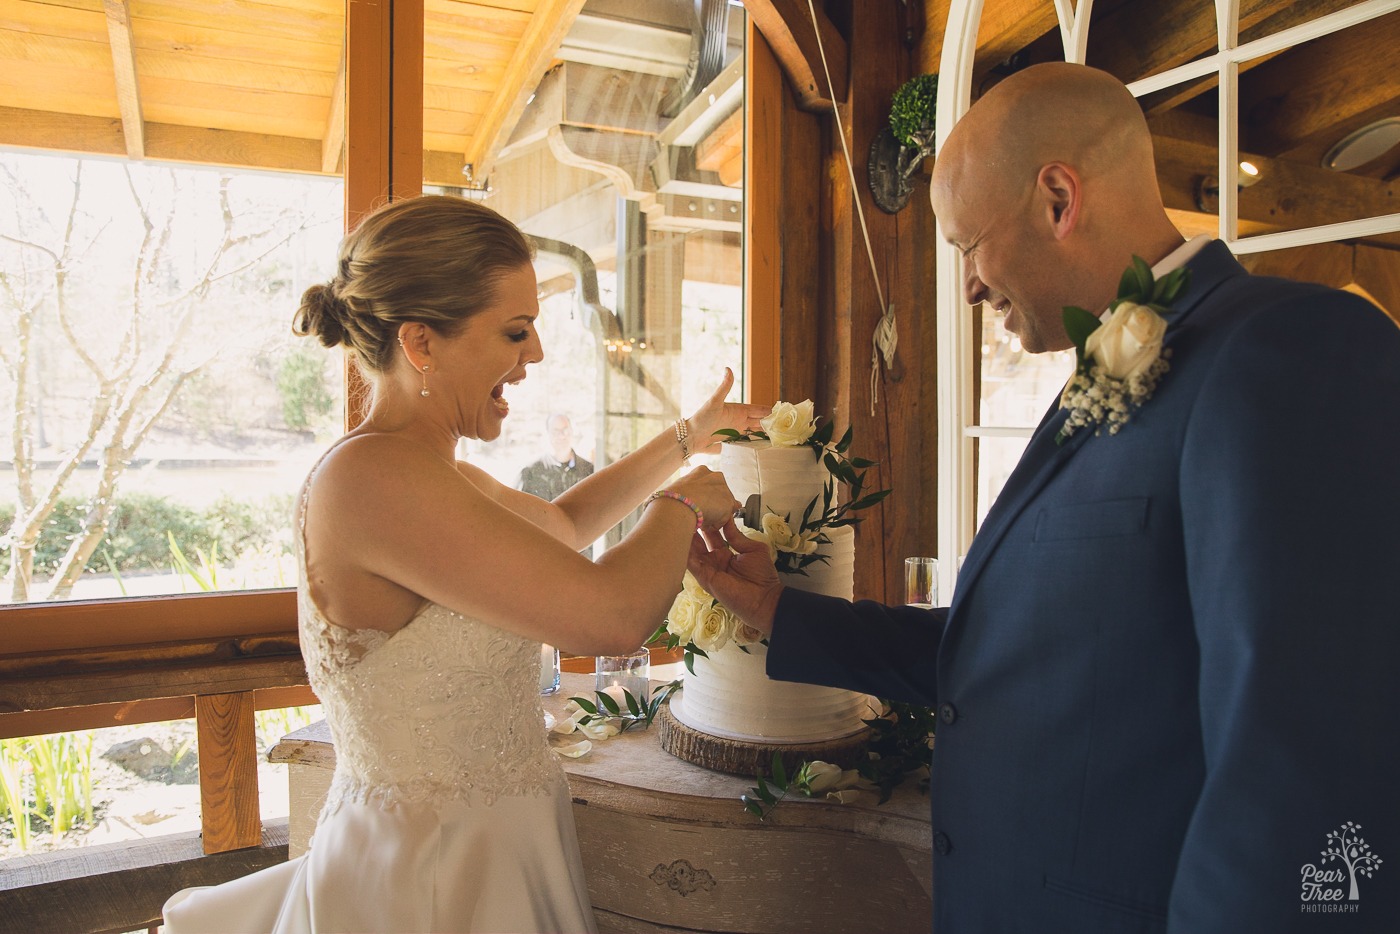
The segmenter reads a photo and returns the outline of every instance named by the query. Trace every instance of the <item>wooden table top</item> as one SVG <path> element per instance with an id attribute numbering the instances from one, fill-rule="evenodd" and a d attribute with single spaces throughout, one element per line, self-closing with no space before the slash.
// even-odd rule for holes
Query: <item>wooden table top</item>
<path id="1" fill-rule="evenodd" d="M 715 772 L 675 757 L 660 748 L 655 723 L 648 729 L 635 728 L 605 741 L 595 741 L 590 752 L 578 759 L 561 758 L 575 802 L 636 813 L 652 813 L 667 820 L 690 819 L 703 823 L 750 824 L 756 830 L 771 827 L 834 830 L 927 852 L 930 844 L 928 799 L 912 778 L 896 789 L 890 800 L 883 804 L 850 804 L 798 796 L 786 799 L 763 821 L 745 811 L 739 799 L 755 783 L 754 779 Z M 269 752 L 270 761 L 333 769 L 336 754 L 324 719 L 288 735 Z M 559 692 L 542 698 L 546 710 L 561 720 L 570 696 L 592 697 L 593 674 L 563 673 Z"/>

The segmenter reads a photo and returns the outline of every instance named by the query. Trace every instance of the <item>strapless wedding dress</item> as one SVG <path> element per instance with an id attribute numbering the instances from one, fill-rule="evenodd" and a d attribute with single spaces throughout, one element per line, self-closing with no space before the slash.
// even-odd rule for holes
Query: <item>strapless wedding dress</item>
<path id="1" fill-rule="evenodd" d="M 165 903 L 165 930 L 171 934 L 202 932 L 595 932 L 576 836 L 569 792 L 561 767 L 547 742 L 538 690 L 539 644 L 430 603 L 397 632 L 344 629 L 325 619 L 309 596 L 302 548 L 298 546 L 300 639 L 310 681 L 321 701 L 335 744 L 337 766 L 308 852 L 288 862 L 215 887 L 184 889 Z"/>

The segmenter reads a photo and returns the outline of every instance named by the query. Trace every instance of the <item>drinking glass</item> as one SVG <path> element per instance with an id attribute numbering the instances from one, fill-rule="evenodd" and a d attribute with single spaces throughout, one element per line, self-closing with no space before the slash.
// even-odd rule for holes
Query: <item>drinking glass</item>
<path id="1" fill-rule="evenodd" d="M 639 704 L 646 704 L 649 698 L 650 664 L 650 652 L 644 647 L 631 653 L 617 656 L 598 656 L 595 660 L 596 691 L 609 694 L 618 704 L 619 709 L 625 713 L 629 711 L 623 691 L 631 694 Z"/>
<path id="2" fill-rule="evenodd" d="M 930 557 L 907 557 L 905 561 L 905 604 L 930 609 L 937 604 L 937 559 Z"/>
<path id="3" fill-rule="evenodd" d="M 556 693 L 560 687 L 560 654 L 557 648 L 547 644 L 541 644 L 540 655 L 539 689 L 541 695 L 550 695 Z"/>

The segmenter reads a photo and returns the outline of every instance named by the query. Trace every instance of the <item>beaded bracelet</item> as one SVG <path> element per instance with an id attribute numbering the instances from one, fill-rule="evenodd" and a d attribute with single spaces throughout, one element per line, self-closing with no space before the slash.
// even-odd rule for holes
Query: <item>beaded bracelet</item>
<path id="1" fill-rule="evenodd" d="M 691 455 L 688 439 L 689 428 L 686 420 L 682 418 L 675 421 L 675 434 L 683 455 L 683 463 L 686 462 Z"/>
<path id="2" fill-rule="evenodd" d="M 650 495 L 643 505 L 645 507 L 655 500 L 663 498 L 672 499 L 681 503 L 689 508 L 694 512 L 696 519 L 696 530 L 701 529 L 703 522 L 703 513 L 698 505 L 688 497 L 672 490 L 662 489 Z"/>

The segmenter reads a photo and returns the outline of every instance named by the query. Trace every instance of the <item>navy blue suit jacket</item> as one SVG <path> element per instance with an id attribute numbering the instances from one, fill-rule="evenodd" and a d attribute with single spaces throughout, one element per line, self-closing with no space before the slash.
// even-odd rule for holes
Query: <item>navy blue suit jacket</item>
<path id="1" fill-rule="evenodd" d="M 1400 330 L 1370 303 L 1336 290 L 1248 275 L 1218 241 L 1192 258 L 1190 283 L 1169 317 L 1170 366 L 1151 399 L 1116 436 L 1082 430 L 1060 446 L 1053 440 L 1066 415 L 1047 416 L 971 545 L 950 608 L 933 612 L 784 591 L 772 635 L 767 672 L 775 678 L 841 686 L 940 708 L 931 784 L 936 934 L 1171 932 L 1179 934 L 1400 931 Z M 1329 835 L 1347 822 L 1383 861 L 1370 878 L 1358 873 L 1355 901 L 1344 862 L 1321 860 Z M 1342 898 L 1323 907 L 1303 876 L 1309 863 L 1321 873 L 1340 869 Z"/>

